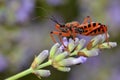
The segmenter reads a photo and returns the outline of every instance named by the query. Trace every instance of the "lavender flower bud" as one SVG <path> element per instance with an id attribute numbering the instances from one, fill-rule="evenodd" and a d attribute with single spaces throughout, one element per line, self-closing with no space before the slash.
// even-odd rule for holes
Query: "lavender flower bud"
<path id="1" fill-rule="evenodd" d="M 68 41 L 66 37 L 63 37 L 63 42 L 66 47 L 68 45 Z"/>
<path id="2" fill-rule="evenodd" d="M 76 49 L 76 50 L 80 51 L 78 50 L 82 49 L 85 44 L 86 40 L 82 39 L 79 41 L 79 43 Z"/>
<path id="3" fill-rule="evenodd" d="M 51 74 L 49 70 L 38 70 L 34 71 L 34 74 L 38 76 L 39 77 L 47 77 L 51 75 L 49 74 Z"/>
<path id="4" fill-rule="evenodd" d="M 68 47 L 69 51 L 71 52 L 75 47 L 74 41 L 70 38 L 69 40 Z"/>
<path id="5" fill-rule="evenodd" d="M 81 56 L 77 58 L 75 58 L 71 57 L 63 60 L 58 63 L 60 66 L 70 66 L 75 65 L 80 63 L 84 63 L 87 59 L 86 57 Z"/>
<path id="6" fill-rule="evenodd" d="M 101 43 L 102 39 L 102 35 L 99 35 L 95 37 L 88 43 L 87 48 L 88 50 L 93 49 L 91 48 L 95 46 L 99 43 Z"/>
<path id="7" fill-rule="evenodd" d="M 55 55 L 56 56 L 62 53 L 63 51 L 63 49 L 61 49 L 61 45 L 56 52 Z"/>
<path id="8" fill-rule="evenodd" d="M 61 44 L 57 43 L 51 48 L 49 58 L 50 59 L 54 58 L 54 56 L 55 54 L 58 49 L 58 48 L 60 45 Z"/>
<path id="9" fill-rule="evenodd" d="M 58 67 L 57 69 L 60 71 L 64 72 L 68 72 L 72 69 L 69 67 Z"/>
<path id="10" fill-rule="evenodd" d="M 45 50 L 43 51 L 36 57 L 35 58 L 31 65 L 32 70 L 33 69 L 36 69 L 40 63 L 41 64 L 48 56 L 48 50 Z"/>
<path id="11" fill-rule="evenodd" d="M 57 62 L 63 59 L 69 55 L 68 52 L 64 51 L 66 52 L 64 52 L 60 54 L 54 58 L 54 61 Z"/>
<path id="12" fill-rule="evenodd" d="M 103 49 L 108 48 L 112 48 L 117 46 L 117 43 L 115 42 L 106 42 L 104 43 L 103 43 L 99 45 L 98 44 L 98 48 Z"/>
<path id="13" fill-rule="evenodd" d="M 48 56 L 48 50 L 46 50 L 42 51 L 36 58 L 36 62 L 37 60 L 38 64 L 42 63 Z"/>
<path id="14" fill-rule="evenodd" d="M 80 51 L 80 52 L 85 54 L 83 55 L 89 56 L 87 57 L 97 56 L 99 53 L 99 49 L 94 49 L 94 48 L 91 50 L 87 50 L 86 48 Z"/>
<path id="15" fill-rule="evenodd" d="M 74 64 L 77 64 L 86 62 L 87 58 L 83 56 L 81 56 L 79 57 L 74 60 L 73 59 Z"/>
<path id="16" fill-rule="evenodd" d="M 66 59 L 61 60 L 63 61 L 58 62 L 58 65 L 61 66 L 69 66 L 73 65 L 73 60 L 76 58 L 70 57 Z"/>
<path id="17" fill-rule="evenodd" d="M 76 48 L 70 55 L 71 56 L 77 55 L 80 50 L 82 49 L 85 44 L 86 41 L 83 39 L 81 39 L 78 44 Z"/>

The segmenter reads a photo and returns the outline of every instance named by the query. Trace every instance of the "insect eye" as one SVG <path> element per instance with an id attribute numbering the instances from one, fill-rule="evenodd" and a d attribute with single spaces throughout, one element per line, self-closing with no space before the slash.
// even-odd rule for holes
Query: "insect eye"
<path id="1" fill-rule="evenodd" d="M 60 27 L 65 27 L 65 25 L 60 25 Z"/>
<path id="2" fill-rule="evenodd" d="M 98 23 L 98 25 L 101 25 L 101 23 Z"/>

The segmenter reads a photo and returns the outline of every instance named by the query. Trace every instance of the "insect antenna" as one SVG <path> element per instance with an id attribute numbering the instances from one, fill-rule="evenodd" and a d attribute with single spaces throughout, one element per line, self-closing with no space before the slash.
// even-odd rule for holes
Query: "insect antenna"
<path id="1" fill-rule="evenodd" d="M 50 18 L 46 16 L 42 17 L 44 16 L 36 16 L 38 17 L 33 17 L 32 20 L 35 20 L 41 18 Z M 40 9 L 46 13 L 49 14 L 47 10 L 45 8 L 41 7 L 35 7 L 37 10 L 37 8 Z"/>
<path id="2" fill-rule="evenodd" d="M 61 26 L 59 27 L 64 27 L 65 25 L 60 24 L 55 18 L 54 16 L 51 16 L 50 20 L 51 20 L 59 25 Z"/>
<path id="3" fill-rule="evenodd" d="M 53 15 L 50 19 L 51 20 L 59 25 L 61 25 L 55 18 Z"/>
<path id="4" fill-rule="evenodd" d="M 44 17 L 44 18 L 48 18 L 62 27 L 63 26 L 65 26 L 61 24 L 56 20 L 57 19 L 53 16 L 49 17 Z M 48 13 L 46 9 L 42 7 L 36 7 L 34 8 L 39 8 L 45 12 Z M 38 16 L 31 19 L 34 20 L 35 20 L 39 18 L 43 18 L 42 16 Z"/>

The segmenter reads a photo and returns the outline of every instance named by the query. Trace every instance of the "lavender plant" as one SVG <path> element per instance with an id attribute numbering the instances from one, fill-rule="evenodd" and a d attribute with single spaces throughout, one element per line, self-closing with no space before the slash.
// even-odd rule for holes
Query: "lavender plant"
<path id="1" fill-rule="evenodd" d="M 64 72 L 68 72 L 72 69 L 69 67 L 77 64 L 84 63 L 87 59 L 87 58 L 91 57 L 96 56 L 98 55 L 100 50 L 103 49 L 109 49 L 117 46 L 117 43 L 115 42 L 105 42 L 106 38 L 104 34 L 96 36 L 92 39 L 91 40 L 86 46 L 85 43 L 86 45 L 86 40 L 82 39 L 75 38 L 75 40 L 71 39 L 67 40 L 67 38 L 63 38 L 64 45 L 68 48 L 67 49 L 62 45 L 61 45 L 58 43 L 54 44 L 50 50 L 51 51 L 45 50 L 44 50 L 37 56 L 36 56 L 31 65 L 30 68 L 13 76 L 6 79 L 4 80 L 15 80 L 20 78 L 31 73 L 35 74 L 37 76 L 41 79 L 41 77 L 47 77 L 51 75 L 50 70 L 45 70 L 44 67 L 51 66 L 52 66 L 58 70 Z M 47 61 L 43 63 L 46 59 L 47 59 Z M 78 57 L 75 57 L 76 56 Z"/>

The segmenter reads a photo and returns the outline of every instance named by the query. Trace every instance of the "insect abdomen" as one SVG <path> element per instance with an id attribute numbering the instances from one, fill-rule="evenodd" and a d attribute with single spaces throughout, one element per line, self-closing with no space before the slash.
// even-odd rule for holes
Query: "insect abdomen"
<path id="1" fill-rule="evenodd" d="M 94 36 L 95 36 L 99 34 L 103 34 L 107 31 L 107 27 L 104 25 L 97 25 L 93 27 L 95 27 L 96 28 L 92 28 L 95 30 L 91 30 L 89 34 L 87 35 Z"/>
<path id="2" fill-rule="evenodd" d="M 101 24 L 102 23 L 95 22 L 97 23 L 93 22 L 90 22 L 92 23 L 83 24 L 85 25 L 80 25 L 79 28 L 82 28 L 84 31 L 80 34 L 88 36 L 94 36 L 100 34 L 102 34 L 106 32 L 107 28 L 106 26 Z"/>

